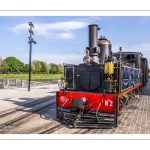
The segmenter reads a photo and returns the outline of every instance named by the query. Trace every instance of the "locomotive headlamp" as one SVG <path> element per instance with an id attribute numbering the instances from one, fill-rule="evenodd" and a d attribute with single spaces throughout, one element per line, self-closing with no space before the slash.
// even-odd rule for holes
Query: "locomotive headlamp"
<path id="1" fill-rule="evenodd" d="M 83 62 L 86 64 L 90 64 L 88 63 L 92 62 L 92 58 L 89 56 L 85 56 L 84 58 L 83 56 Z"/>
<path id="2" fill-rule="evenodd" d="M 64 89 L 64 82 L 63 82 L 60 80 L 58 80 L 58 85 L 59 89 Z"/>

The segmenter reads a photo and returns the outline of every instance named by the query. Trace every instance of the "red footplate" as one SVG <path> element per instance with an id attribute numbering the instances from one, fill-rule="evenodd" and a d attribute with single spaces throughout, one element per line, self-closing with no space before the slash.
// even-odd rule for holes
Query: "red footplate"
<path id="1" fill-rule="evenodd" d="M 79 92 L 65 91 L 67 92 L 60 91 L 58 92 L 57 93 L 57 107 L 62 107 L 63 105 L 63 108 L 72 108 L 72 99 L 78 99 L 83 98 L 83 97 L 87 99 L 87 104 L 85 104 L 85 106 L 84 110 L 89 110 L 89 108 L 92 108 L 93 111 L 96 111 L 97 109 L 99 110 L 97 111 L 103 112 L 107 112 L 114 113 L 115 107 L 115 94 L 105 94 L 93 93 Z M 98 109 L 98 107 L 101 102 L 101 105 L 99 109 Z"/>

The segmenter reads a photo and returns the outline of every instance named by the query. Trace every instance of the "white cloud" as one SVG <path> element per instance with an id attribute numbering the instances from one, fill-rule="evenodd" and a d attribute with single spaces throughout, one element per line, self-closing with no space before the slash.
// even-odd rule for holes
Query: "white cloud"
<path id="1" fill-rule="evenodd" d="M 25 23 L 23 24 L 17 25 L 14 27 L 8 28 L 8 30 L 10 30 L 18 34 L 20 31 L 24 30 L 28 30 L 29 29 L 29 25 Z"/>
<path id="2" fill-rule="evenodd" d="M 73 34 L 67 32 L 70 31 L 86 27 L 90 24 L 88 22 L 84 22 L 78 21 L 80 22 L 74 22 L 76 21 L 72 22 L 71 21 L 69 22 L 61 22 L 42 24 L 35 23 L 35 28 L 33 29 L 36 34 L 41 35 L 47 36 L 53 34 L 55 30 L 56 31 L 65 31 L 66 33 L 61 34 L 60 37 L 62 36 L 65 37 L 69 36 L 73 37 Z M 20 24 L 10 28 L 7 29 L 10 30 L 18 34 L 19 33 L 22 31 L 26 31 L 29 30 L 29 25 L 26 23 L 22 24 Z"/>
<path id="3" fill-rule="evenodd" d="M 75 37 L 75 35 L 71 33 L 60 33 L 60 35 L 59 33 L 57 37 L 61 39 L 74 39 Z"/>

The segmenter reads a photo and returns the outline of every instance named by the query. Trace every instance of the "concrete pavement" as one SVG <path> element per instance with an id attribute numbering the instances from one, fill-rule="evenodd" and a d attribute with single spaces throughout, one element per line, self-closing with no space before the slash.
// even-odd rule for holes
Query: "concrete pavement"
<path id="1" fill-rule="evenodd" d="M 30 88 L 30 91 L 28 91 L 28 88 L 19 88 L 15 86 L 11 86 L 3 88 L 0 89 L 0 112 L 9 109 L 14 108 L 18 106 L 23 105 L 25 104 L 39 99 L 42 98 L 55 95 L 56 91 L 60 90 L 59 89 L 57 83 L 53 83 L 49 85 L 39 86 L 35 86 Z"/>

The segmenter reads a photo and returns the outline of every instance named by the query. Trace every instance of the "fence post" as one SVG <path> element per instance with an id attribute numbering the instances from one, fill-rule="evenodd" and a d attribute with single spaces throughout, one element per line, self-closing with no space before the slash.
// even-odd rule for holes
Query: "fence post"
<path id="1" fill-rule="evenodd" d="M 22 79 L 20 79 L 20 85 L 22 88 Z"/>
<path id="2" fill-rule="evenodd" d="M 3 77 L 2 82 L 2 86 L 4 89 L 5 85 L 5 81 Z"/>
<path id="3" fill-rule="evenodd" d="M 15 79 L 15 85 L 13 86 L 17 86 L 17 79 Z"/>
<path id="4" fill-rule="evenodd" d="M 9 86 L 9 79 L 6 80 L 6 85 Z"/>
<path id="5" fill-rule="evenodd" d="M 21 87 L 24 87 L 24 82 L 21 78 Z"/>

